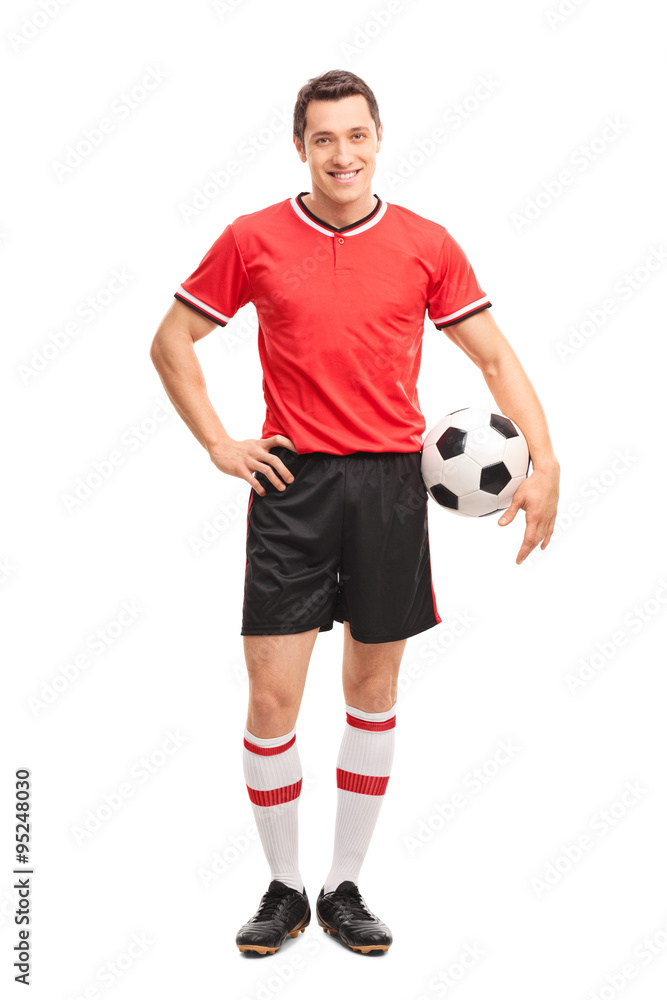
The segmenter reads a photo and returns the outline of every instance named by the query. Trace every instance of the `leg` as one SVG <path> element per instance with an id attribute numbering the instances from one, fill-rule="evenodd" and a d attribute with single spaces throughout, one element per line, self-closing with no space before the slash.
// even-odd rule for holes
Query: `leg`
<path id="1" fill-rule="evenodd" d="M 314 629 L 296 634 L 243 636 L 244 652 L 249 679 L 249 700 L 247 720 L 247 728 L 258 737 L 264 738 L 277 736 L 294 728 L 301 702 L 311 655 L 319 629 Z"/>
<path id="2" fill-rule="evenodd" d="M 407 640 L 368 644 L 356 641 L 350 634 L 349 625 L 345 621 L 343 672 L 343 684 L 346 708 L 346 723 L 337 763 L 337 807 L 332 866 L 324 884 L 324 893 L 332 891 L 342 882 L 358 883 L 359 872 L 367 851 L 377 820 L 393 763 L 398 671 Z"/>
<path id="3" fill-rule="evenodd" d="M 295 729 L 309 662 L 318 629 L 303 633 L 279 635 L 244 636 L 244 645 L 249 676 L 250 692 L 247 722 L 244 734 L 243 759 L 244 776 L 263 848 L 271 871 L 271 878 L 301 892 L 304 888 L 298 862 L 298 807 L 302 781 L 302 774 Z"/>
<path id="4" fill-rule="evenodd" d="M 346 723 L 337 763 L 337 807 L 332 866 L 317 899 L 317 914 L 320 925 L 356 951 L 386 950 L 393 943 L 390 929 L 366 907 L 357 884 L 387 786 L 393 761 L 399 667 L 408 638 L 440 622 L 431 583 L 426 512 L 427 495 L 420 472 L 421 453 L 357 453 L 347 457 L 341 588 L 335 618 L 344 623 L 343 689 L 346 703 Z"/>
<path id="5" fill-rule="evenodd" d="M 397 683 L 399 670 L 407 639 L 381 643 L 362 643 L 351 637 L 349 622 L 344 621 L 343 690 L 346 704 L 371 713 L 386 711 L 394 705 L 397 699 Z"/>
<path id="6" fill-rule="evenodd" d="M 248 505 L 245 573 L 241 631 L 249 680 L 249 700 L 243 744 L 243 771 L 260 839 L 271 871 L 271 881 L 255 915 L 238 932 L 236 942 L 240 949 L 274 954 L 288 935 L 297 936 L 310 922 L 310 909 L 298 862 L 298 807 L 303 778 L 296 740 L 296 725 L 311 654 L 319 630 L 331 630 L 337 587 L 338 545 L 341 532 L 336 517 L 336 501 L 344 477 L 330 468 L 332 463 L 283 448 L 278 451 L 295 479 L 282 493 L 265 481 L 266 495 L 260 496 L 251 491 Z"/>

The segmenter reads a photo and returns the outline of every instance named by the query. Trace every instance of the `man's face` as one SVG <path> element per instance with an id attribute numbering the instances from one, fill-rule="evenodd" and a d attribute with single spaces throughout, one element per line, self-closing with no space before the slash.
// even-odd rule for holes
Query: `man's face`
<path id="1" fill-rule="evenodd" d="M 311 100 L 307 107 L 303 146 L 295 136 L 294 141 L 301 160 L 309 165 L 313 187 L 330 199 L 340 204 L 348 204 L 360 199 L 368 199 L 382 136 L 382 125 L 377 135 L 365 96 L 353 95 L 334 101 Z"/>

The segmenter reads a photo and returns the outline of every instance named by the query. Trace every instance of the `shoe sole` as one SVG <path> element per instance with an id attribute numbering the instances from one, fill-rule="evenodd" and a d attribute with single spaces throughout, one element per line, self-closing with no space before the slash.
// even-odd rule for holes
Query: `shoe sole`
<path id="1" fill-rule="evenodd" d="M 372 951 L 381 950 L 379 951 L 385 952 L 392 946 L 389 944 L 384 945 L 380 944 L 376 944 L 359 946 L 350 945 L 341 937 L 341 941 L 354 951 L 366 954 Z M 326 934 L 327 930 L 332 936 L 338 935 L 338 931 L 324 922 L 318 912 L 317 917 L 318 923 Z"/>
<path id="2" fill-rule="evenodd" d="M 237 946 L 241 952 L 252 951 L 262 955 L 271 954 L 275 954 L 284 942 L 283 940 L 280 945 L 271 947 L 258 944 L 239 944 Z M 293 929 L 288 932 L 289 937 L 296 938 L 299 932 L 304 932 L 310 921 L 310 909 L 305 916 Z"/>

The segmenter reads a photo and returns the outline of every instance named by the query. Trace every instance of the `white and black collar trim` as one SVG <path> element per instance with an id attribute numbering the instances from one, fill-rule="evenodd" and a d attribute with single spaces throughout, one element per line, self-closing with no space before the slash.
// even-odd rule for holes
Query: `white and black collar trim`
<path id="1" fill-rule="evenodd" d="M 366 217 L 356 222 L 340 228 L 333 227 L 313 214 L 302 201 L 303 196 L 311 192 L 302 192 L 294 198 L 289 200 L 297 216 L 313 228 L 326 235 L 334 236 L 341 233 L 350 236 L 363 232 L 377 224 L 383 216 L 387 208 L 388 203 L 384 202 L 376 195 L 377 205 Z"/>

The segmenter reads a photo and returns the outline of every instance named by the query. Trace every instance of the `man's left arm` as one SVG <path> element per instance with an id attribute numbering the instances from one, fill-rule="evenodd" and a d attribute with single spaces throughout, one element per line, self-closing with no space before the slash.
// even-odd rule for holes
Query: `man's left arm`
<path id="1" fill-rule="evenodd" d="M 534 470 L 517 489 L 510 506 L 503 513 L 498 522 L 501 526 L 510 523 L 521 508 L 526 513 L 526 527 L 523 541 L 516 560 L 517 564 L 522 563 L 531 551 L 541 542 L 541 549 L 545 549 L 554 530 L 559 492 L 560 468 L 550 438 L 544 411 L 535 391 L 514 351 L 487 308 L 449 327 L 443 328 L 443 332 L 478 366 L 501 412 L 515 422 L 526 437 Z"/>

